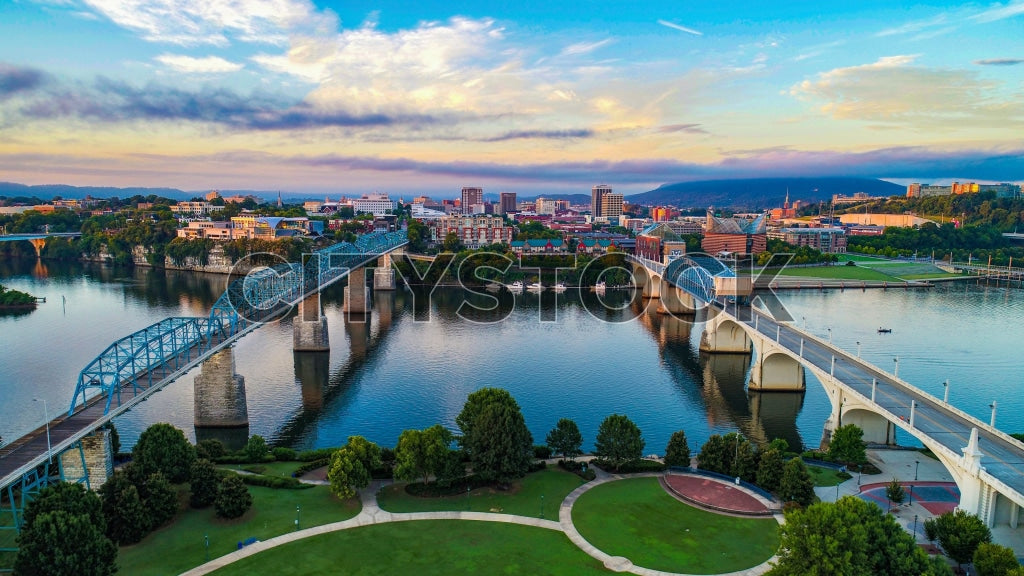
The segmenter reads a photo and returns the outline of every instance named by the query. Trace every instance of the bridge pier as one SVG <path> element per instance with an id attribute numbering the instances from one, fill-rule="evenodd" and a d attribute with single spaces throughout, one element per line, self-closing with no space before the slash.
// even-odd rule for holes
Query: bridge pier
<path id="1" fill-rule="evenodd" d="M 41 257 L 41 251 L 45 246 L 46 242 L 46 238 L 36 238 L 34 239 L 30 239 L 29 241 L 35 250 L 37 255 L 37 259 Z"/>
<path id="2" fill-rule="evenodd" d="M 737 322 L 729 318 L 724 314 L 715 313 L 713 317 L 709 317 L 706 323 L 699 347 L 700 351 L 712 353 L 725 353 L 748 354 L 752 352 L 752 341 L 748 334 L 746 329 Z"/>
<path id="3" fill-rule="evenodd" d="M 679 288 L 666 283 L 662 288 L 662 292 L 659 304 L 657 308 L 657 313 L 661 314 L 682 315 L 692 316 L 696 314 L 696 303 L 694 297 L 687 292 Z"/>
<path id="4" fill-rule="evenodd" d="M 327 318 L 321 311 L 320 295 L 319 291 L 314 291 L 301 301 L 299 305 L 299 311 L 293 320 L 293 350 L 297 352 L 322 352 L 330 350 Z"/>
<path id="5" fill-rule="evenodd" d="M 359 316 L 369 314 L 371 310 L 369 296 L 366 286 L 366 267 L 360 267 L 349 272 L 348 278 L 348 282 L 344 290 L 344 299 L 342 311 L 348 313 L 349 321 L 358 321 Z"/>
<path id="6" fill-rule="evenodd" d="M 787 354 L 776 350 L 772 350 L 767 340 L 759 337 L 756 346 L 758 352 L 755 357 L 755 361 L 751 371 L 749 389 L 766 392 L 780 391 L 784 392 L 805 391 L 805 369 L 801 363 Z"/>
<path id="7" fill-rule="evenodd" d="M 662 285 L 662 278 L 656 275 L 649 273 L 645 275 L 645 279 L 642 290 L 642 297 L 645 299 L 660 299 L 663 286 Z"/>
<path id="8" fill-rule="evenodd" d="M 101 428 L 86 436 L 81 439 L 79 450 L 73 447 L 65 451 L 58 456 L 62 479 L 71 482 L 84 480 L 87 487 L 93 490 L 98 490 L 113 473 L 114 456 L 110 436 L 110 430 Z"/>
<path id="9" fill-rule="evenodd" d="M 200 373 L 194 379 L 194 425 L 196 429 L 207 428 L 217 429 L 226 428 L 243 428 L 248 430 L 249 423 L 246 398 L 244 377 L 235 373 L 235 363 L 232 348 L 228 347 L 215 353 L 202 364 Z"/>
<path id="10" fill-rule="evenodd" d="M 373 279 L 375 291 L 390 291 L 395 290 L 395 273 L 392 264 L 392 254 L 388 253 L 380 257 L 377 262 L 377 266 L 374 270 L 374 277 Z"/>

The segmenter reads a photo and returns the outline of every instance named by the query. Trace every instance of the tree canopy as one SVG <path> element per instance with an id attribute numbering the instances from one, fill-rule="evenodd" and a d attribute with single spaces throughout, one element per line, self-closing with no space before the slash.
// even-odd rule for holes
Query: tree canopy
<path id="1" fill-rule="evenodd" d="M 599 427 L 595 445 L 595 454 L 600 458 L 607 460 L 617 469 L 624 463 L 640 460 L 645 443 L 640 430 L 626 415 L 612 414 L 605 418 Z"/>
<path id="2" fill-rule="evenodd" d="M 449 431 L 439 424 L 423 430 L 407 429 L 400 434 L 395 451 L 395 465 L 394 474 L 397 479 L 412 480 L 418 477 L 422 478 L 424 484 L 428 483 L 429 475 L 440 476 L 446 462 L 453 437 Z"/>
<path id="3" fill-rule="evenodd" d="M 328 477 L 332 491 L 340 498 L 350 498 L 355 496 L 357 490 L 368 486 L 372 476 L 372 470 L 381 465 L 381 452 L 379 447 L 361 436 L 350 436 L 346 445 L 331 454 L 328 465 Z"/>
<path id="4" fill-rule="evenodd" d="M 960 509 L 957 509 L 926 521 L 926 532 L 935 535 L 941 547 L 949 557 L 961 565 L 971 561 L 975 552 L 980 544 L 991 542 L 991 532 L 981 519 Z"/>
<path id="5" fill-rule="evenodd" d="M 784 465 L 782 477 L 780 481 L 779 494 L 783 501 L 795 502 L 803 506 L 808 506 L 813 503 L 815 498 L 813 481 L 803 461 L 799 458 L 793 458 Z"/>
<path id="6" fill-rule="evenodd" d="M 685 431 L 679 430 L 672 434 L 667 445 L 664 461 L 667 466 L 674 466 L 689 467 L 691 463 L 691 455 L 686 436 Z"/>
<path id="7" fill-rule="evenodd" d="M 582 454 L 582 436 L 576 423 L 572 419 L 566 418 L 562 418 L 557 423 L 555 428 L 548 432 L 546 439 L 546 444 L 551 448 L 554 453 L 562 455 L 562 457 L 572 460 Z"/>
<path id="8" fill-rule="evenodd" d="M 25 509 L 22 528 L 17 538 L 18 553 L 15 559 L 14 572 L 17 576 L 107 576 L 116 572 L 117 547 L 105 534 L 106 526 L 99 497 L 78 483 L 57 482 L 41 490 Z"/>
<path id="9" fill-rule="evenodd" d="M 483 388 L 470 394 L 456 421 L 463 434 L 461 442 L 470 459 L 475 473 L 485 480 L 504 484 L 525 475 L 533 459 L 533 438 L 526 426 L 525 421 L 518 404 L 508 391 L 498 388 Z"/>
<path id="10" fill-rule="evenodd" d="M 862 464 L 867 462 L 865 446 L 863 439 L 863 430 L 854 424 L 848 424 L 837 428 L 834 432 L 829 445 L 829 456 L 838 461 L 853 464 Z"/>
<path id="11" fill-rule="evenodd" d="M 140 436 L 132 452 L 133 456 L 133 464 L 139 468 L 139 473 L 145 477 L 157 472 L 163 473 L 172 483 L 181 483 L 188 479 L 191 465 L 196 456 L 194 448 L 185 437 L 183 432 L 170 424 L 164 423 L 158 423 L 147 428 Z"/>

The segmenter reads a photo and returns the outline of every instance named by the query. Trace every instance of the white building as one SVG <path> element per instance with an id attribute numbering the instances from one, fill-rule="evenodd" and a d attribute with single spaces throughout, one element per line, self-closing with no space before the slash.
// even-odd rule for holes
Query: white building
<path id="1" fill-rule="evenodd" d="M 443 210 L 438 210 L 426 207 L 424 203 L 417 202 L 411 205 L 411 217 L 420 220 L 434 220 L 448 216 Z"/>
<path id="2" fill-rule="evenodd" d="M 180 202 L 170 207 L 172 212 L 179 216 L 192 217 L 208 215 L 215 207 L 211 203 L 204 201 L 194 202 L 190 201 L 188 202 Z"/>
<path id="3" fill-rule="evenodd" d="M 394 201 L 389 198 L 387 194 L 373 193 L 375 194 L 365 195 L 358 199 L 352 200 L 353 209 L 356 214 L 363 213 L 372 213 L 376 218 L 393 212 L 395 205 Z"/>

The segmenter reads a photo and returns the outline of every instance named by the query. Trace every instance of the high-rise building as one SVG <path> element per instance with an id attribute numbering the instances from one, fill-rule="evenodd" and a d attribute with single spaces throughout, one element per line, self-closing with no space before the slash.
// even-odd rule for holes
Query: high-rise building
<path id="1" fill-rule="evenodd" d="M 612 193 L 612 189 L 609 185 L 601 185 L 593 186 L 592 190 L 591 213 L 594 217 L 602 216 L 602 207 L 603 203 L 602 201 L 605 196 Z"/>
<path id="2" fill-rule="evenodd" d="M 601 200 L 601 205 L 600 216 L 607 218 L 618 218 L 623 212 L 623 195 L 618 193 L 609 193 L 605 194 Z"/>
<path id="3" fill-rule="evenodd" d="M 500 214 L 509 214 L 517 211 L 517 194 L 514 192 L 500 192 Z"/>
<path id="4" fill-rule="evenodd" d="M 461 194 L 461 205 L 463 213 L 468 214 L 472 213 L 472 206 L 479 204 L 483 204 L 483 189 L 478 187 L 463 187 Z"/>

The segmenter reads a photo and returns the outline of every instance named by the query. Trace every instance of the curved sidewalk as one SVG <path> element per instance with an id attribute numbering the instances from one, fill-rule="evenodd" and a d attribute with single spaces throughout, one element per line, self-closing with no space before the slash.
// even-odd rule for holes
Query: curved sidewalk
<path id="1" fill-rule="evenodd" d="M 239 560 L 279 546 L 314 536 L 354 528 L 386 523 L 423 520 L 469 520 L 517 524 L 564 532 L 573 544 L 592 557 L 602 562 L 606 568 L 616 572 L 627 572 L 641 576 L 691 576 L 686 574 L 660 571 L 634 566 L 628 558 L 614 557 L 598 549 L 583 538 L 572 523 L 571 509 L 579 496 L 598 485 L 629 478 L 662 477 L 662 473 L 644 473 L 625 476 L 607 474 L 602 471 L 595 480 L 583 484 L 567 496 L 560 505 L 558 521 L 496 513 L 450 511 L 409 513 L 393 513 L 381 510 L 377 502 L 376 493 L 389 482 L 374 482 L 359 493 L 363 506 L 359 514 L 348 520 L 318 526 L 282 535 L 250 545 L 242 549 L 209 561 L 180 575 L 183 576 L 199 576 L 208 574 Z M 765 562 L 749 569 L 721 575 L 726 576 L 758 576 L 767 573 L 776 557 L 774 556 Z"/>

